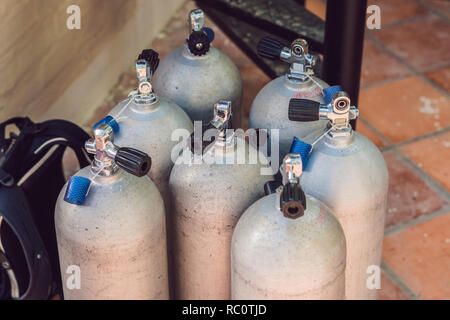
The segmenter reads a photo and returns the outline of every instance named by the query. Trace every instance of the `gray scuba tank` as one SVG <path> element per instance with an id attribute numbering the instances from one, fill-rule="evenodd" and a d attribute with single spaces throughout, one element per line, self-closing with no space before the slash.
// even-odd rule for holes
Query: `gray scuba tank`
<path id="1" fill-rule="evenodd" d="M 164 58 L 154 76 L 152 82 L 155 90 L 161 97 L 174 102 L 184 109 L 193 121 L 201 121 L 206 125 L 212 118 L 214 113 L 213 106 L 219 99 L 230 100 L 233 105 L 233 125 L 237 128 L 241 126 L 242 118 L 241 102 L 242 98 L 242 80 L 238 69 L 231 59 L 224 53 L 210 45 L 214 38 L 214 32 L 209 28 L 204 28 L 204 14 L 202 10 L 196 9 L 189 14 L 190 34 L 184 46 L 177 49 Z"/>

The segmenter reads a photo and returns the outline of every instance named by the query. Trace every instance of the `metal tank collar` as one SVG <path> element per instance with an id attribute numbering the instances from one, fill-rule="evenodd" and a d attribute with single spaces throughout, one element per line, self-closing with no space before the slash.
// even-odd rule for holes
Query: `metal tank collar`
<path id="1" fill-rule="evenodd" d="M 330 130 L 324 137 L 323 138 L 324 142 L 328 144 L 329 145 L 336 147 L 344 147 L 350 145 L 354 140 L 355 139 L 353 130 L 349 124 L 349 126 L 342 130 L 338 129 L 333 129 L 331 130 L 331 124 L 329 124 L 328 123 L 327 130 Z"/>
<path id="2" fill-rule="evenodd" d="M 183 46 L 182 53 L 181 51 L 182 56 L 190 60 L 204 60 L 208 58 L 209 58 L 211 51 L 211 46 L 209 51 L 202 55 L 195 55 L 191 53 L 187 43 L 186 42 Z"/>

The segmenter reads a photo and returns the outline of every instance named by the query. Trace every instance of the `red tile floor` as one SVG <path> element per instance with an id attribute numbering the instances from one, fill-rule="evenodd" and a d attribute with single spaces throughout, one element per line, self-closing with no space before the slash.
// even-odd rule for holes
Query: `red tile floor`
<path id="1" fill-rule="evenodd" d="M 369 4 L 378 4 L 381 9 L 381 30 L 366 31 L 359 106 L 361 114 L 357 130 L 371 139 L 383 152 L 390 172 L 390 186 L 383 256 L 381 299 L 450 299 L 450 104 L 449 100 L 450 72 L 450 0 L 370 0 Z M 228 54 L 238 66 L 242 74 L 244 83 L 244 108 L 247 116 L 252 101 L 257 93 L 270 79 L 251 62 L 209 19 L 206 23 L 216 30 L 214 45 Z M 189 0 L 175 15 L 164 30 L 150 46 L 159 52 L 162 57 L 183 43 L 188 32 L 186 22 L 188 12 L 196 5 Z M 130 70 L 121 76 L 116 87 L 112 89 L 104 104 L 99 106 L 96 118 L 85 125 L 91 125 L 136 87 L 135 73 L 130 63 Z M 326 5 L 324 0 L 307 0 L 307 7 L 319 16 L 324 18 Z"/>

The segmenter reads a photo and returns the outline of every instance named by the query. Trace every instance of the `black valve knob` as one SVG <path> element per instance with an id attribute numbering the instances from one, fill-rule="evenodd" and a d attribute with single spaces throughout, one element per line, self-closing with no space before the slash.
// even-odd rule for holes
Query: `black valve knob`
<path id="1" fill-rule="evenodd" d="M 145 153 L 136 149 L 130 148 L 119 148 L 115 157 L 114 160 L 121 168 L 130 173 L 136 176 L 141 177 L 147 174 L 151 167 L 151 158 Z"/>
<path id="2" fill-rule="evenodd" d="M 264 184 L 264 189 L 265 195 L 269 195 L 275 193 L 278 188 L 282 185 L 282 182 L 280 181 L 269 181 Z"/>
<path id="3" fill-rule="evenodd" d="M 269 37 L 263 37 L 258 43 L 257 48 L 257 52 L 259 56 L 273 60 L 279 59 L 282 50 L 285 46 L 285 45 L 277 40 L 274 39 Z"/>
<path id="4" fill-rule="evenodd" d="M 159 65 L 160 60 L 159 58 L 159 54 L 155 51 L 151 49 L 146 49 L 141 52 L 142 53 L 138 56 L 138 60 L 146 60 L 148 63 L 150 70 L 151 74 L 153 75 Z"/>
<path id="5" fill-rule="evenodd" d="M 280 207 L 285 217 L 295 219 L 304 215 L 304 210 L 306 210 L 306 197 L 304 192 L 298 183 L 289 183 L 283 186 L 283 190 L 280 196 Z"/>
<path id="6" fill-rule="evenodd" d="M 190 52 L 194 55 L 196 56 L 200 56 L 204 55 L 209 51 L 210 47 L 210 41 L 207 34 L 203 31 L 193 31 L 187 40 L 188 47 Z"/>
<path id="7" fill-rule="evenodd" d="M 320 103 L 312 100 L 302 99 L 298 99 L 294 98 L 289 101 L 288 119 L 292 121 L 306 122 L 319 120 Z"/>

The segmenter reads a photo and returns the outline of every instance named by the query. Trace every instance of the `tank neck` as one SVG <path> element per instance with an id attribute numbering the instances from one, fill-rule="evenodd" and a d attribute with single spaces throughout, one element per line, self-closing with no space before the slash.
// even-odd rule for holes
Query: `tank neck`
<path id="1" fill-rule="evenodd" d="M 133 97 L 133 102 L 130 107 L 134 112 L 141 113 L 152 112 L 159 108 L 160 106 L 160 100 L 158 96 L 157 96 L 154 92 L 152 97 L 144 96 L 137 95 Z"/>
<path id="2" fill-rule="evenodd" d="M 211 46 L 209 51 L 203 55 L 199 56 L 197 56 L 191 53 L 187 45 L 188 44 L 184 44 L 182 50 L 181 49 L 182 53 L 183 57 L 184 57 L 190 60 L 203 60 L 208 59 L 212 50 L 212 46 Z"/>
<path id="3" fill-rule="evenodd" d="M 221 134 L 213 144 L 211 150 L 214 150 L 214 152 L 218 151 L 223 153 L 227 153 L 235 149 L 237 143 L 235 134 L 229 136 L 223 135 Z"/>
<path id="4" fill-rule="evenodd" d="M 309 78 L 307 77 L 303 80 L 299 80 L 294 78 L 290 78 L 288 74 L 285 74 L 284 77 L 285 84 L 289 87 L 295 89 L 307 87 L 313 85 L 313 81 Z"/>
<path id="5" fill-rule="evenodd" d="M 120 180 L 123 175 L 123 170 L 119 170 L 119 168 L 116 164 L 115 167 L 113 171 L 106 174 L 102 171 L 99 175 L 98 173 L 99 172 L 94 169 L 94 165 L 90 168 L 91 180 L 97 183 L 106 184 L 114 183 L 119 180 Z"/>
<path id="6" fill-rule="evenodd" d="M 328 144 L 332 146 L 339 147 L 345 147 L 349 145 L 353 142 L 354 138 L 354 133 L 351 127 L 350 127 L 344 132 L 339 132 L 339 130 L 332 130 L 325 135 L 324 137 L 324 141 Z M 325 129 L 329 131 L 329 128 Z"/>
<path id="7" fill-rule="evenodd" d="M 287 78 L 291 81 L 295 83 L 304 83 L 310 81 L 310 77 L 313 76 L 313 71 L 308 68 L 305 69 L 305 65 L 297 63 L 292 63 L 289 70 L 286 75 Z"/>
<path id="8" fill-rule="evenodd" d="M 103 160 L 99 160 L 96 155 L 91 165 L 91 173 L 100 177 L 112 177 L 114 176 L 120 171 L 118 165 L 112 160 L 108 158 L 107 158 Z"/>

